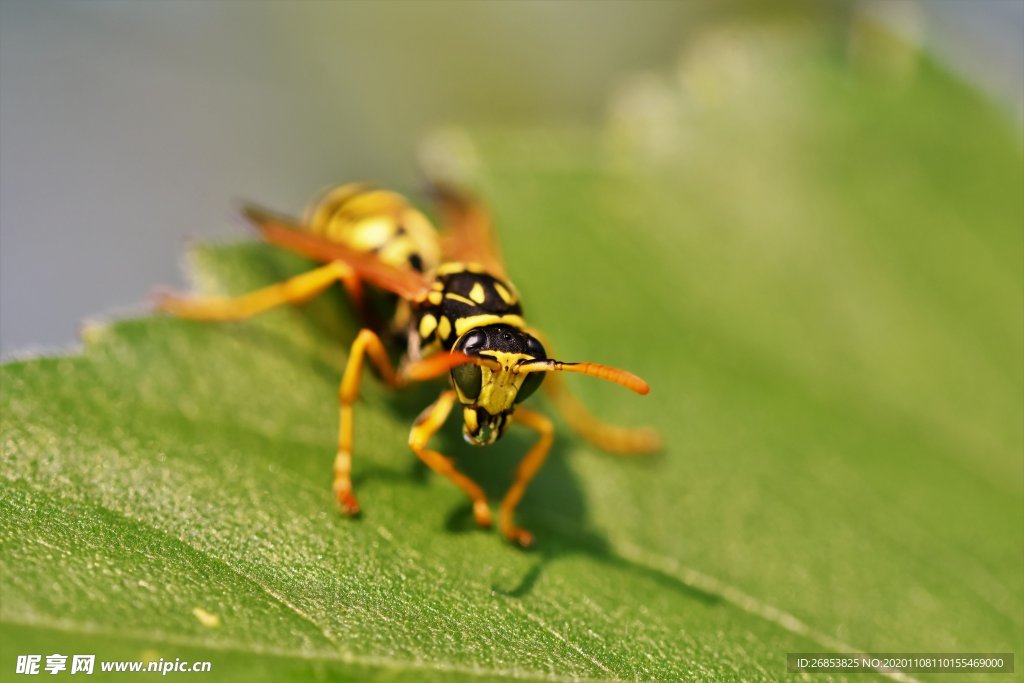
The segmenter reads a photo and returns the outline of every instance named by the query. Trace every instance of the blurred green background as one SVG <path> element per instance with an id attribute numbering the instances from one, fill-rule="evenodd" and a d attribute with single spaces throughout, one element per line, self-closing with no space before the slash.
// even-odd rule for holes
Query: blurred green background
<path id="1" fill-rule="evenodd" d="M 337 379 L 357 324 L 340 294 L 233 326 L 141 317 L 87 326 L 83 355 L 33 359 L 0 368 L 3 425 L 0 536 L 0 677 L 8 677 L 15 654 L 66 649 L 111 659 L 210 658 L 220 680 L 628 679 L 771 681 L 783 678 L 786 651 L 1017 651 L 1024 640 L 1024 221 L 1019 3 L 762 3 L 2 4 L 0 111 L 4 349 L 71 340 L 71 319 L 140 298 L 153 284 L 174 282 L 184 234 L 222 239 L 247 235 L 227 217 L 237 196 L 294 211 L 323 184 L 367 177 L 415 193 L 422 159 L 469 175 L 494 208 L 510 269 L 531 317 L 564 356 L 622 365 L 652 381 L 645 399 L 581 378 L 572 384 L 595 413 L 626 424 L 653 423 L 667 440 L 660 457 L 628 461 L 601 454 L 561 428 L 553 455 L 522 502 L 522 521 L 538 534 L 538 549 L 525 554 L 471 528 L 461 492 L 416 465 L 405 444 L 408 425 L 431 396 L 430 388 L 395 397 L 368 376 L 357 418 L 356 484 L 367 514 L 357 523 L 336 516 L 328 489 Z M 251 239 L 241 245 L 191 248 L 188 274 L 201 290 L 243 292 L 309 266 Z M 528 440 L 517 431 L 485 453 L 460 443 L 454 419 L 438 442 L 497 497 Z M 944 680 L 943 675 L 894 675 L 895 680 Z"/>
<path id="2" fill-rule="evenodd" d="M 0 13 L 0 352 L 63 347 L 75 341 L 80 320 L 105 312 L 143 306 L 154 285 L 182 283 L 178 257 L 186 239 L 239 237 L 246 234 L 233 217 L 233 202 L 243 197 L 296 210 L 322 186 L 359 177 L 412 188 L 418 180 L 413 151 L 421 133 L 439 125 L 599 122 L 607 116 L 609 96 L 637 72 L 670 69 L 695 34 L 718 21 L 765 15 L 764 3 L 726 2 L 255 2 L 1 2 Z M 920 43 L 948 67 L 983 90 L 1019 121 L 1024 106 L 1021 61 L 1024 9 L 1017 0 L 774 3 L 829 34 L 837 51 L 847 52 L 853 28 L 869 17 Z"/>

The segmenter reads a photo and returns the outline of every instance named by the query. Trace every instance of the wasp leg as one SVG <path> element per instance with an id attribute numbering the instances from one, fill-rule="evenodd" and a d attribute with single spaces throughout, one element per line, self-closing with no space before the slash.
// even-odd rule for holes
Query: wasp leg
<path id="1" fill-rule="evenodd" d="M 316 269 L 262 289 L 237 297 L 185 297 L 169 294 L 159 295 L 158 308 L 176 316 L 191 319 L 211 321 L 232 321 L 245 319 L 285 303 L 301 303 L 320 293 L 336 281 L 340 281 L 359 309 L 365 306 L 362 285 L 353 270 L 343 262 L 334 261 Z"/>
<path id="2" fill-rule="evenodd" d="M 460 472 L 456 470 L 451 459 L 437 452 L 426 448 L 428 441 L 440 428 L 449 416 L 456 398 L 455 390 L 445 390 L 440 396 L 437 401 L 427 408 L 418 416 L 410 433 L 409 442 L 410 447 L 432 470 L 446 477 L 465 492 L 471 499 L 476 523 L 482 527 L 490 527 L 492 523 L 492 515 L 485 494 L 477 484 Z"/>
<path id="3" fill-rule="evenodd" d="M 353 436 L 353 405 L 358 397 L 364 357 L 368 355 L 383 381 L 393 388 L 397 388 L 403 385 L 404 381 L 395 371 L 380 338 L 371 329 L 362 329 L 353 343 L 339 388 L 339 424 L 338 445 L 334 466 L 333 492 L 343 511 L 351 517 L 359 513 L 359 504 L 353 493 L 351 481 L 351 467 Z"/>
<path id="4" fill-rule="evenodd" d="M 556 408 L 573 430 L 586 440 L 604 450 L 619 455 L 645 454 L 658 450 L 661 446 L 661 440 L 656 430 L 649 427 L 628 428 L 606 423 L 592 416 L 587 410 L 567 389 L 561 377 L 553 373 L 545 379 L 543 387 Z"/>
<path id="5" fill-rule="evenodd" d="M 605 451 L 620 455 L 644 454 L 659 450 L 661 446 L 661 440 L 656 430 L 649 427 L 629 428 L 606 423 L 594 417 L 570 392 L 566 386 L 563 378 L 556 373 L 549 373 L 541 387 L 573 431 L 586 440 Z M 539 339 L 551 354 L 551 345 L 544 335 L 536 330 L 530 330 L 531 334 Z"/>
<path id="6" fill-rule="evenodd" d="M 552 443 L 554 430 L 552 422 L 542 414 L 526 408 L 518 408 L 514 415 L 514 420 L 538 432 L 539 439 L 530 449 L 518 465 L 515 480 L 502 501 L 500 508 L 500 528 L 504 536 L 511 542 L 527 547 L 533 543 L 533 535 L 528 531 L 514 525 L 514 513 L 527 487 L 545 461 Z"/>

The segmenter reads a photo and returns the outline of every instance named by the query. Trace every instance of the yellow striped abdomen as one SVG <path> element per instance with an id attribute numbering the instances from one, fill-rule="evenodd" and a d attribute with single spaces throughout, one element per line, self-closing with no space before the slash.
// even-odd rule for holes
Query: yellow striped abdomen
<path id="1" fill-rule="evenodd" d="M 332 188 L 323 193 L 306 211 L 303 221 L 313 233 L 362 252 L 373 253 L 384 263 L 399 268 L 411 268 L 420 272 L 431 272 L 437 267 L 440 257 L 440 247 L 437 232 L 426 216 L 409 205 L 406 199 L 398 194 L 361 183 L 353 183 Z"/>

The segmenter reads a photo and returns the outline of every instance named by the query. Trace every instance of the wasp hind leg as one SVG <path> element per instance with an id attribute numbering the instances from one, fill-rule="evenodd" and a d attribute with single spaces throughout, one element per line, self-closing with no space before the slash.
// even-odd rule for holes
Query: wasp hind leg
<path id="1" fill-rule="evenodd" d="M 477 484 L 456 469 L 451 459 L 438 452 L 428 449 L 427 444 L 430 439 L 441 427 L 447 419 L 457 398 L 454 390 L 445 390 L 438 399 L 418 416 L 410 433 L 409 442 L 410 447 L 419 458 L 433 470 L 449 479 L 469 496 L 472 502 L 475 521 L 480 526 L 486 528 L 492 526 L 492 514 L 485 494 Z"/>
<path id="2" fill-rule="evenodd" d="M 341 282 L 359 310 L 365 310 L 365 300 L 361 283 L 353 270 L 343 262 L 334 261 L 316 269 L 281 282 L 238 297 L 193 297 L 163 294 L 158 297 L 158 307 L 163 311 L 182 318 L 210 321 L 232 321 L 243 320 L 285 303 L 296 304 L 304 302 L 322 292 L 334 282 Z"/>

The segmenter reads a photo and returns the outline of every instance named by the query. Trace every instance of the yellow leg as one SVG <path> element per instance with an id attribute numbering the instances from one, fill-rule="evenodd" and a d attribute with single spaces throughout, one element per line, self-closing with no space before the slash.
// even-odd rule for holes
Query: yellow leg
<path id="1" fill-rule="evenodd" d="M 605 423 L 592 416 L 587 410 L 569 391 L 562 378 L 556 373 L 548 373 L 542 387 L 557 409 L 572 429 L 584 439 L 606 451 L 620 455 L 643 454 L 658 450 L 661 446 L 661 440 L 657 432 L 651 427 L 629 428 Z M 550 344 L 543 334 L 536 330 L 530 330 L 530 333 L 542 342 L 550 356 L 552 352 Z"/>
<path id="2" fill-rule="evenodd" d="M 296 276 L 285 281 L 238 297 L 183 297 L 167 294 L 159 296 L 158 305 L 161 310 L 183 318 L 211 321 L 229 321 L 245 319 L 274 307 L 287 303 L 301 303 L 320 293 L 336 281 L 340 281 L 358 306 L 362 306 L 362 287 L 353 270 L 341 261 L 334 261 L 309 272 Z"/>
<path id="3" fill-rule="evenodd" d="M 359 505 L 353 493 L 351 482 L 351 465 L 353 438 L 353 405 L 358 396 L 364 356 L 368 355 L 371 361 L 378 370 L 382 380 L 395 389 L 404 383 L 396 373 L 379 338 L 372 330 L 362 329 L 358 335 L 351 348 L 346 367 L 339 389 L 339 398 L 340 408 L 338 446 L 334 467 L 333 492 L 343 511 L 351 516 L 359 513 Z"/>
<path id="4" fill-rule="evenodd" d="M 605 423 L 592 416 L 580 402 L 566 388 L 563 379 L 554 373 L 549 373 L 542 386 L 559 412 L 574 431 L 586 440 L 606 451 L 621 455 L 646 454 L 661 448 L 661 440 L 656 430 L 649 427 L 629 428 Z"/>
<path id="5" fill-rule="evenodd" d="M 511 542 L 527 547 L 533 543 L 533 535 L 528 531 L 514 525 L 514 513 L 527 487 L 545 461 L 552 443 L 554 430 L 551 421 L 540 413 L 524 408 L 518 408 L 514 415 L 514 420 L 534 430 L 539 434 L 539 438 L 519 464 L 516 473 L 516 478 L 506 494 L 500 506 L 500 528 L 504 536 Z"/>
<path id="6" fill-rule="evenodd" d="M 477 484 L 460 472 L 456 470 L 451 459 L 426 447 L 429 440 L 440 428 L 449 416 L 456 398 L 455 390 L 445 390 L 436 402 L 423 411 L 416 421 L 410 433 L 409 444 L 412 450 L 433 470 L 449 479 L 469 496 L 472 502 L 474 516 L 477 524 L 482 527 L 490 527 L 492 523 L 492 515 L 485 494 Z"/>

